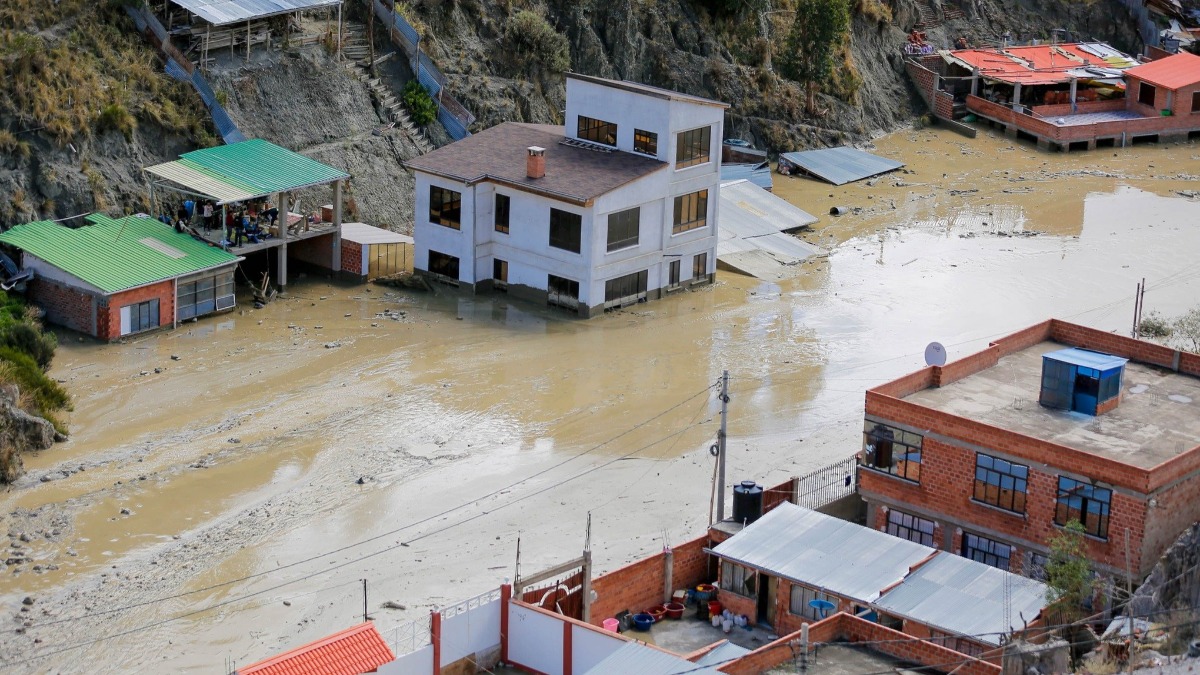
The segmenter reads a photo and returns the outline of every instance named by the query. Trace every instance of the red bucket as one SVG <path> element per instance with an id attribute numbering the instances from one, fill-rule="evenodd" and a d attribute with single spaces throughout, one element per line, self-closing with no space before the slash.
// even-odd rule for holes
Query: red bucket
<path id="1" fill-rule="evenodd" d="M 671 619 L 681 619 L 685 609 L 683 604 L 677 602 L 673 602 L 666 605 L 665 606 L 667 617 Z"/>

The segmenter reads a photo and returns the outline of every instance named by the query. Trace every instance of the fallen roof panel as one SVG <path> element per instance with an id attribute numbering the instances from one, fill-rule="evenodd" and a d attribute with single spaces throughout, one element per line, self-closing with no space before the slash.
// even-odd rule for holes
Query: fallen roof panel
<path id="1" fill-rule="evenodd" d="M 839 147 L 798 152 L 782 153 L 780 157 L 801 170 L 836 185 L 841 185 L 867 178 L 903 167 L 904 163 L 882 157 L 849 147 Z"/>
<path id="2" fill-rule="evenodd" d="M 801 271 L 799 264 L 808 258 L 823 253 L 820 249 L 786 232 L 807 226 L 817 221 L 815 217 L 746 180 L 722 183 L 720 191 L 720 222 L 717 256 L 720 263 L 739 272 L 765 280 L 776 281 L 794 276 Z"/>
<path id="3" fill-rule="evenodd" d="M 197 15 L 208 23 L 215 25 L 223 25 L 268 17 L 298 11 L 322 7 L 329 7 L 341 4 L 342 0 L 171 0 L 177 5 Z"/>
<path id="4" fill-rule="evenodd" d="M 723 183 L 740 180 L 747 180 L 765 190 L 770 191 L 773 187 L 773 179 L 769 163 L 764 161 L 757 163 L 722 163 L 720 170 L 720 179 Z"/>

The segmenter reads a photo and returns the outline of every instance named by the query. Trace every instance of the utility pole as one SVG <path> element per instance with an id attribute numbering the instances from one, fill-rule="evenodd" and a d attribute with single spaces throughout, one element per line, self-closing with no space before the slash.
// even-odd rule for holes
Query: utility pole
<path id="1" fill-rule="evenodd" d="M 366 578 L 362 579 L 363 599 L 363 616 L 364 622 L 369 621 L 368 610 L 367 580 Z"/>
<path id="2" fill-rule="evenodd" d="M 721 418 L 717 444 L 718 448 L 718 472 L 717 523 L 725 519 L 726 456 L 727 452 L 727 408 L 729 399 L 728 390 L 728 370 L 724 370 L 722 374 L 720 399 L 721 403 Z"/>

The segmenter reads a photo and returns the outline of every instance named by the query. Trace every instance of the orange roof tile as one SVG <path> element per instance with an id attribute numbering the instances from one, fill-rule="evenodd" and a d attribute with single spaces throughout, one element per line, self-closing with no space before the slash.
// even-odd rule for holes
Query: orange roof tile
<path id="1" fill-rule="evenodd" d="M 1200 82 L 1200 57 L 1186 52 L 1182 52 L 1128 69 L 1126 75 L 1157 85 L 1174 90 Z"/>
<path id="2" fill-rule="evenodd" d="M 1076 44 L 1010 46 L 1002 50 L 994 48 L 955 50 L 950 54 L 977 68 L 983 77 L 1012 83 L 1033 84 L 1051 84 L 1071 81 L 1072 77 L 1069 71 L 1087 65 L 1108 66 L 1103 59 L 1080 49 Z"/>
<path id="3" fill-rule="evenodd" d="M 357 675 L 374 671 L 384 664 L 394 661 L 396 657 L 371 622 L 366 622 L 238 670 L 236 675 Z"/>

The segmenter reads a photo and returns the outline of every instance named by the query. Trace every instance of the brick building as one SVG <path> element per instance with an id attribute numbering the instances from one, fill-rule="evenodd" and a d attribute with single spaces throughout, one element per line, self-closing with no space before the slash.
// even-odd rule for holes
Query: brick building
<path id="1" fill-rule="evenodd" d="M 132 216 L 115 220 L 99 214 L 88 216 L 85 225 L 74 229 L 47 220 L 18 225 L 0 235 L 0 242 L 21 250 L 21 268 L 34 273 L 26 288 L 29 299 L 44 309 L 48 321 L 104 340 L 114 340 L 127 335 L 151 330 L 235 307 L 233 274 L 240 258 L 181 233 L 154 219 Z"/>
<path id="2" fill-rule="evenodd" d="M 1043 147 L 1067 151 L 1130 145 L 1134 142 L 1184 140 L 1200 136 L 1200 56 L 1184 52 L 1142 64 L 1102 43 L 1015 46 L 1004 49 L 971 49 L 906 58 L 906 71 L 935 116 L 945 120 L 959 120 L 968 113 L 999 127 L 1010 137 L 1025 137 Z"/>
<path id="3" fill-rule="evenodd" d="M 1071 520 L 1079 520 L 1086 529 L 1089 554 L 1098 572 L 1124 577 L 1127 541 L 1130 570 L 1140 579 L 1180 533 L 1200 516 L 1200 356 L 1052 319 L 991 343 L 987 349 L 943 366 L 930 366 L 866 392 L 863 452 L 859 456 L 859 492 L 866 502 L 868 526 L 1012 571 L 1036 575 L 1047 559 L 1047 541 Z"/>

